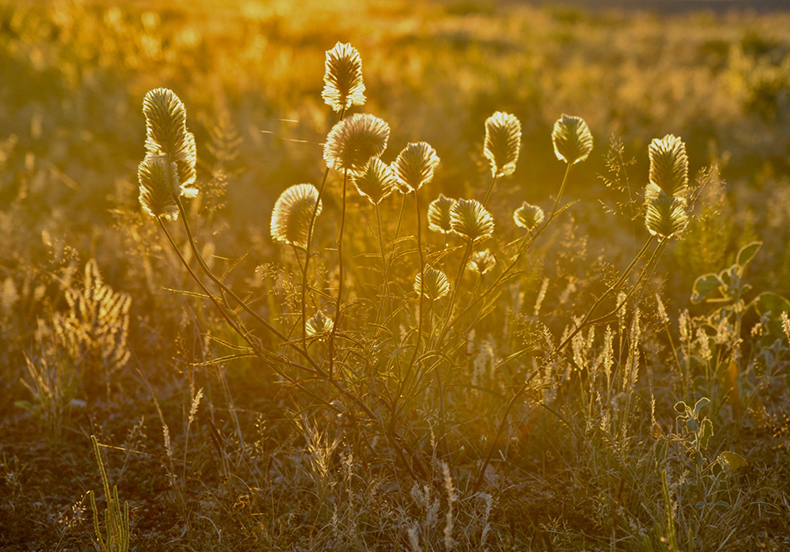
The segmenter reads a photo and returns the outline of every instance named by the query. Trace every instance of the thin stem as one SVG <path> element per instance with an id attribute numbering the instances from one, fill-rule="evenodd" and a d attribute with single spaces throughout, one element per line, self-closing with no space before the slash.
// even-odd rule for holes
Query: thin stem
<path id="1" fill-rule="evenodd" d="M 337 240 L 337 246 L 339 269 L 339 279 L 334 322 L 332 330 L 329 337 L 329 376 L 331 380 L 334 376 L 333 372 L 334 364 L 334 340 L 341 320 L 342 302 L 342 297 L 344 282 L 343 243 L 344 229 L 345 225 L 347 198 L 347 191 L 348 169 L 344 169 L 341 217 L 339 233 Z"/>
<path id="2" fill-rule="evenodd" d="M 392 305 L 392 300 L 390 295 L 389 278 L 389 267 L 387 262 L 383 240 L 383 235 L 381 223 L 379 205 L 375 204 L 375 210 L 379 245 L 383 271 L 384 285 L 383 291 L 384 291 L 377 314 L 376 321 L 377 325 L 379 323 L 381 314 L 384 308 L 385 299 L 388 301 L 390 313 L 390 320 L 393 325 L 392 330 L 394 339 L 395 334 L 393 308 Z"/>
<path id="3" fill-rule="evenodd" d="M 491 197 L 494 188 L 498 179 L 498 174 L 494 174 L 488 188 L 483 201 L 483 206 L 486 207 Z"/>
<path id="4" fill-rule="evenodd" d="M 553 219 L 558 207 L 560 201 L 565 189 L 567 181 L 572 165 L 573 164 L 567 164 L 565 174 L 559 190 L 558 194 L 556 198 L 550 215 L 549 220 Z"/>

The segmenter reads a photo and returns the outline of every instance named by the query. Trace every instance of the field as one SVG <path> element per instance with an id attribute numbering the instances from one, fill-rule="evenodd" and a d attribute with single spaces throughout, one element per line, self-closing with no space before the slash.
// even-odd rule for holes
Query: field
<path id="1" fill-rule="evenodd" d="M 450 0 L 158 1 L 0 0 L 0 499 L 0 550 L 5 551 L 500 550 L 553 551 L 778 551 L 790 549 L 790 214 L 790 12 L 761 1 L 754 12 L 716 4 L 629 6 Z"/>

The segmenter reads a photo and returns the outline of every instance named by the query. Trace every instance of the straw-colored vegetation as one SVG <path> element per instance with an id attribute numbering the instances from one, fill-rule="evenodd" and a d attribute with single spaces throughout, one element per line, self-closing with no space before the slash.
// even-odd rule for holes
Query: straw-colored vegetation
<path id="1" fill-rule="evenodd" d="M 102 2 L 0 2 L 0 230 L 0 550 L 177 550 L 591 550 L 666 551 L 785 550 L 790 546 L 790 200 L 787 154 L 790 137 L 790 15 L 702 14 L 672 16 L 554 8 L 495 7 L 486 2 L 339 2 L 133 3 L 122 8 Z"/>

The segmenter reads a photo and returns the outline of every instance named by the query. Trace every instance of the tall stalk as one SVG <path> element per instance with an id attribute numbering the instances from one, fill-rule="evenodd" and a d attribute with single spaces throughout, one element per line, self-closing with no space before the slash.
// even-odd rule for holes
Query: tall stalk
<path id="1" fill-rule="evenodd" d="M 331 380 L 334 376 L 333 370 L 334 366 L 334 340 L 341 320 L 342 302 L 342 297 L 344 281 L 343 242 L 346 215 L 347 195 L 348 168 L 344 172 L 341 217 L 339 234 L 336 242 L 337 246 L 339 269 L 339 276 L 338 289 L 336 301 L 336 307 L 333 327 L 328 340 L 329 348 L 329 376 Z"/>

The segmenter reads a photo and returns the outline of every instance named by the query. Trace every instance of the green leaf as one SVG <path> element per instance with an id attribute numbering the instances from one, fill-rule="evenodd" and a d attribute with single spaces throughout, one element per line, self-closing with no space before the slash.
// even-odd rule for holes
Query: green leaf
<path id="1" fill-rule="evenodd" d="M 684 401 L 678 401 L 674 406 L 674 410 L 679 413 L 681 414 L 685 414 L 688 409 L 689 411 L 689 408 Z"/>
<path id="2" fill-rule="evenodd" d="M 718 463 L 729 472 L 733 472 L 741 468 L 748 466 L 748 462 L 740 455 L 731 451 L 722 451 L 717 458 Z"/>
<path id="3" fill-rule="evenodd" d="M 710 404 L 710 400 L 706 397 L 702 397 L 696 402 L 693 410 L 695 418 L 696 417 L 698 417 L 701 409 L 709 404 Z"/>
<path id="4" fill-rule="evenodd" d="M 724 284 L 718 275 L 713 273 L 700 276 L 696 279 L 693 286 L 693 292 L 690 300 L 694 303 L 699 303 L 706 299 L 712 294 L 723 287 Z"/>
<path id="5" fill-rule="evenodd" d="M 706 449 L 708 445 L 709 439 L 714 435 L 713 426 L 711 419 L 705 418 L 702 422 L 699 434 L 700 444 L 702 449 Z"/>
<path id="6" fill-rule="evenodd" d="M 745 268 L 746 266 L 754 257 L 759 251 L 763 242 L 755 241 L 743 247 L 738 253 L 736 262 L 741 268 Z"/>
<path id="7" fill-rule="evenodd" d="M 782 312 L 790 311 L 790 301 L 787 299 L 781 296 L 771 292 L 762 292 L 755 301 L 757 311 L 760 315 L 769 314 L 774 318 L 778 318 Z"/>

